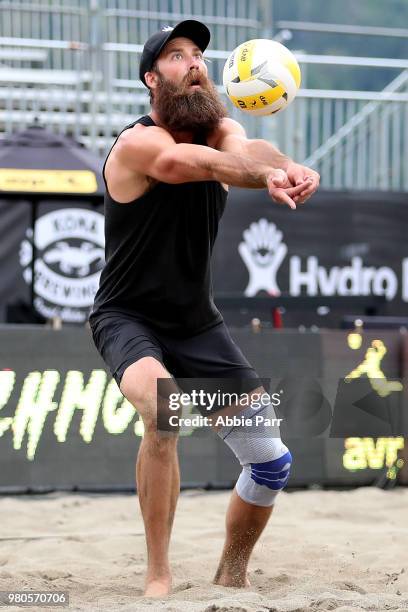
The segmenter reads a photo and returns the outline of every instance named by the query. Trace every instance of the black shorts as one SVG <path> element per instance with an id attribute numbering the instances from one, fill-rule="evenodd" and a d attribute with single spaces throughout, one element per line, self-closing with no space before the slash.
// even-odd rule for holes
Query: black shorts
<path id="1" fill-rule="evenodd" d="M 125 369 L 143 357 L 152 356 L 160 362 L 174 378 L 197 378 L 258 379 L 257 373 L 247 360 L 231 336 L 223 320 L 204 332 L 185 338 L 177 338 L 154 329 L 136 317 L 116 312 L 112 312 L 93 318 L 90 322 L 94 343 L 119 386 Z M 252 389 L 257 385 L 251 384 Z"/>

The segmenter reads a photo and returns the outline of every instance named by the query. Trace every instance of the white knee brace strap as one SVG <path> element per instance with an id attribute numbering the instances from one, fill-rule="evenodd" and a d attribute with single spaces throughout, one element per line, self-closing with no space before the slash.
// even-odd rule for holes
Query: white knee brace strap
<path id="1" fill-rule="evenodd" d="M 235 454 L 243 468 L 236 484 L 236 491 L 241 498 L 248 503 L 261 506 L 270 506 L 274 504 L 277 494 L 287 485 L 292 459 L 290 452 L 281 440 L 278 426 L 270 424 L 276 416 L 273 406 L 270 404 L 257 410 L 250 407 L 239 413 L 239 417 L 246 420 L 251 419 L 251 425 L 225 426 L 216 433 L 222 438 Z M 264 417 L 263 421 L 259 417 Z"/>

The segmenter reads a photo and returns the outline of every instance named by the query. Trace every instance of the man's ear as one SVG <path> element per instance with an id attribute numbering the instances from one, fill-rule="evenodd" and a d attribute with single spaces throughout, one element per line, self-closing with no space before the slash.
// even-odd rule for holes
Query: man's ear
<path id="1" fill-rule="evenodd" d="M 149 89 L 155 89 L 158 83 L 158 76 L 155 72 L 151 71 L 150 72 L 146 72 L 144 76 L 146 83 Z"/>

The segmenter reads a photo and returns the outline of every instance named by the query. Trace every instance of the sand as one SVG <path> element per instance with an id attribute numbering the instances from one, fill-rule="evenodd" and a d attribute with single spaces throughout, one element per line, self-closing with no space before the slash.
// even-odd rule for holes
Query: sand
<path id="1" fill-rule="evenodd" d="M 67 590 L 70 595 L 70 610 L 113 611 L 167 610 L 189 612 L 277 612 L 375 610 L 408 611 L 408 489 L 401 488 L 385 491 L 374 488 L 361 488 L 349 491 L 305 491 L 281 494 L 273 515 L 252 557 L 249 576 L 253 586 L 243 589 L 213 586 L 211 582 L 222 546 L 224 533 L 224 516 L 229 496 L 228 492 L 185 491 L 180 496 L 172 539 L 171 555 L 174 572 L 174 591 L 166 600 L 150 600 L 142 597 L 145 551 L 142 521 L 136 498 L 130 495 L 51 494 L 44 496 L 0 497 L 1 534 L 0 545 L 0 590 L 32 589 L 46 591 Z M 59 609 L 35 607 L 35 610 Z"/>

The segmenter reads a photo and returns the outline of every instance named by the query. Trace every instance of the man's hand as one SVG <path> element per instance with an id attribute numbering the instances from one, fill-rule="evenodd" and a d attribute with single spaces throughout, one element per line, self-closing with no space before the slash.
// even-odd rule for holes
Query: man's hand
<path id="1" fill-rule="evenodd" d="M 306 179 L 301 181 L 294 185 L 286 172 L 280 169 L 270 171 L 267 176 L 267 186 L 269 194 L 273 200 L 279 203 L 288 205 L 292 209 L 296 209 L 296 202 L 302 203 L 298 199 L 303 193 L 307 193 L 312 183 L 312 179 Z"/>
<path id="2" fill-rule="evenodd" d="M 308 182 L 304 189 L 302 190 L 293 197 L 295 203 L 300 204 L 304 203 L 318 188 L 320 179 L 320 175 L 314 170 L 291 161 L 286 168 L 286 173 L 290 182 L 293 187 L 301 185 Z"/>

